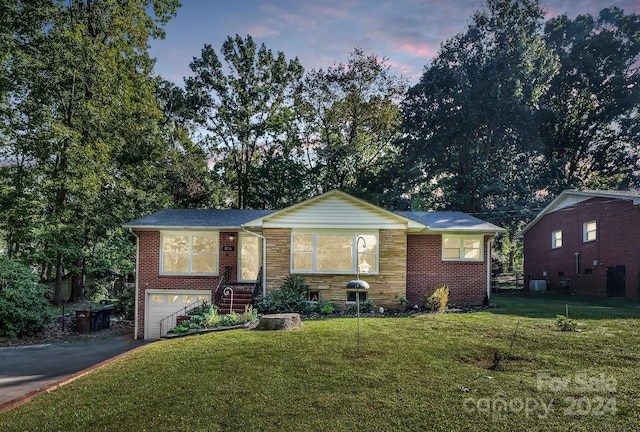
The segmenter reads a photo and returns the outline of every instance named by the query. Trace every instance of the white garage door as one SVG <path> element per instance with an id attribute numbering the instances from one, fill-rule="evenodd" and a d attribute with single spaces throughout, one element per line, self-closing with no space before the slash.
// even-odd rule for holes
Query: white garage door
<path id="1" fill-rule="evenodd" d="M 197 302 L 209 301 L 211 297 L 211 292 L 207 290 L 199 290 L 185 291 L 147 290 L 145 321 L 145 339 L 158 339 L 161 335 L 160 321 L 179 311 L 184 310 L 184 308 L 192 305 Z M 171 322 L 168 328 L 163 329 L 164 333 L 174 327 L 175 322 Z"/>

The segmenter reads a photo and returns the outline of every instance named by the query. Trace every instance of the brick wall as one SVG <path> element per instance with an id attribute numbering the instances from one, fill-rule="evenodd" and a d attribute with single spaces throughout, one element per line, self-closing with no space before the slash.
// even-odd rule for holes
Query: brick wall
<path id="1" fill-rule="evenodd" d="M 482 303 L 486 290 L 487 279 L 486 268 L 486 244 L 490 236 L 485 236 L 483 262 L 446 261 L 442 261 L 442 244 L 441 235 L 409 235 L 407 245 L 407 297 L 410 306 L 415 304 L 422 305 L 424 295 L 442 283 L 446 284 L 449 289 L 449 303 L 460 305 L 476 305 Z"/>
<path id="2" fill-rule="evenodd" d="M 229 233 L 220 233 L 219 266 L 219 276 L 171 276 L 160 275 L 160 231 L 140 231 L 135 233 L 139 236 L 139 249 L 140 253 L 139 264 L 138 285 L 139 289 L 137 301 L 138 321 L 138 338 L 144 338 L 144 326 L 146 291 L 148 289 L 187 290 L 210 290 L 213 299 L 214 291 L 226 266 L 232 267 L 234 281 L 237 269 L 237 242 L 238 236 L 235 232 L 233 242 L 229 238 Z M 234 251 L 229 252 L 222 252 L 222 246 L 234 246 Z"/>
<path id="3" fill-rule="evenodd" d="M 603 296 L 607 295 L 607 267 L 624 265 L 626 273 L 625 293 L 628 298 L 638 298 L 638 272 L 640 272 L 640 206 L 633 206 L 630 201 L 607 198 L 593 198 L 575 205 L 547 214 L 524 234 L 524 262 L 525 284 L 530 279 L 545 279 L 542 273 L 546 271 L 550 290 L 560 290 L 560 280 L 569 279 L 572 292 Z M 583 223 L 593 220 L 597 221 L 597 239 L 591 242 L 583 243 Z M 563 230 L 563 246 L 555 249 L 551 249 L 551 233 L 559 229 Z M 579 274 L 576 273 L 575 253 L 579 254 Z M 593 267 L 594 260 L 598 260 L 598 265 Z"/>
<path id="4" fill-rule="evenodd" d="M 361 275 L 370 285 L 370 289 L 367 295 L 376 305 L 388 308 L 397 309 L 400 304 L 398 299 L 405 296 L 406 278 L 406 233 L 402 230 L 379 230 L 379 273 L 375 275 Z M 264 229 L 263 234 L 267 239 L 267 290 L 271 290 L 280 286 L 285 278 L 290 272 L 291 251 L 290 247 L 291 235 L 291 229 Z M 345 307 L 347 292 L 345 288 L 347 282 L 355 278 L 355 274 L 347 275 L 322 275 L 302 274 L 312 291 L 319 291 L 321 300 L 332 301 L 341 307 Z"/>

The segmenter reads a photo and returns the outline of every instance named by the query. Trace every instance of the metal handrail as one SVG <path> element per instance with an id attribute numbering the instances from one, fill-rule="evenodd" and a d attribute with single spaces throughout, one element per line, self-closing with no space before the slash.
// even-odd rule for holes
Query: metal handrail
<path id="1" fill-rule="evenodd" d="M 199 307 L 205 307 L 213 305 L 210 301 L 203 300 L 199 300 L 186 306 L 180 310 L 160 320 L 160 338 L 164 337 L 170 329 L 176 327 L 177 323 L 177 316 L 187 315 L 187 313 Z"/>
<path id="2" fill-rule="evenodd" d="M 262 290 L 262 281 L 263 269 L 262 265 L 259 269 L 259 271 L 252 289 L 252 296 L 254 299 L 260 295 Z"/>
<path id="3" fill-rule="evenodd" d="M 214 292 L 214 300 L 215 304 L 219 304 L 222 297 L 222 292 L 221 288 L 224 284 L 225 279 L 224 275 L 222 275 L 219 280 L 218 284 Z"/>

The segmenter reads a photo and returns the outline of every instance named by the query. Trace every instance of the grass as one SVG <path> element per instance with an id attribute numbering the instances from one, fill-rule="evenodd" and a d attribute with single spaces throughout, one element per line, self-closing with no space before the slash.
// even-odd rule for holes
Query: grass
<path id="1" fill-rule="evenodd" d="M 547 294 L 535 296 L 504 294 L 493 298 L 502 308 L 472 314 L 437 314 L 398 318 L 361 318 L 361 357 L 356 353 L 356 321 L 352 318 L 305 321 L 303 329 L 287 332 L 230 331 L 155 343 L 16 409 L 0 415 L 0 431 L 111 431 L 116 430 L 157 431 L 279 431 L 404 430 L 408 431 L 513 430 L 551 431 L 638 430 L 640 413 L 637 409 L 640 353 L 637 329 L 640 324 L 640 309 L 637 302 Z M 554 326 L 555 316 L 564 313 L 567 302 L 571 317 L 579 321 L 580 332 L 558 332 Z M 536 402 L 536 411 L 525 412 L 520 404 Z M 539 405 L 554 400 L 547 416 Z M 569 380 L 567 387 L 555 392 L 560 379 Z M 586 378 L 596 382 L 588 389 L 580 385 Z M 494 371 L 496 351 L 503 356 Z M 538 374 L 546 374 L 541 382 Z"/>

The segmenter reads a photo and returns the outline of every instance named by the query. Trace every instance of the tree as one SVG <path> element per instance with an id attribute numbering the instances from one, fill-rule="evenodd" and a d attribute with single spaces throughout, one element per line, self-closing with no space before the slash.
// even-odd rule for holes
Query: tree
<path id="1" fill-rule="evenodd" d="M 549 20 L 545 27 L 545 41 L 560 59 L 560 70 L 551 82 L 551 87 L 541 100 L 542 109 L 539 115 L 539 127 L 544 140 L 550 192 L 554 195 L 569 187 L 608 188 L 627 188 L 640 186 L 640 143 L 638 112 L 640 100 L 640 15 L 635 14 L 625 15 L 620 8 L 611 7 L 602 10 L 597 18 L 587 14 L 577 16 L 574 21 L 563 15 Z"/>
<path id="2" fill-rule="evenodd" d="M 485 11 L 474 12 L 468 30 L 444 43 L 438 55 L 424 73 L 419 83 L 410 90 L 403 106 L 405 136 L 405 151 L 419 168 L 418 186 L 427 191 L 432 191 L 428 206 L 459 210 L 475 214 L 488 210 L 487 219 L 492 220 L 491 215 L 523 210 L 533 198 L 538 185 L 536 156 L 540 148 L 533 121 L 535 109 L 557 69 L 557 59 L 546 48 L 539 32 L 543 15 L 537 1 L 489 0 Z"/>
<path id="3" fill-rule="evenodd" d="M 153 189 L 152 185 L 162 184 L 162 172 L 156 164 L 164 150 L 157 128 L 161 113 L 154 95 L 155 82 L 151 77 L 153 62 L 147 52 L 149 37 L 163 36 L 162 26 L 174 13 L 179 3 L 175 0 L 137 0 L 122 3 L 111 0 L 75 0 L 71 1 L 13 1 L 14 39 L 4 65 L 11 87 L 7 100 L 14 115 L 5 117 L 14 133 L 4 136 L 3 150 L 12 157 L 10 165 L 30 172 L 30 184 L 18 186 L 38 205 L 30 209 L 29 236 L 11 238 L 14 249 L 23 251 L 20 259 L 41 267 L 42 278 L 56 277 L 55 304 L 61 303 L 61 284 L 63 272 L 69 270 L 74 278 L 72 300 L 82 296 L 82 277 L 86 271 L 88 251 L 106 235 L 142 206 L 167 203 L 162 194 L 152 197 L 139 191 Z M 10 217 L 0 220 L 4 232 L 10 232 Z M 15 175 L 7 169 L 8 184 L 16 184 Z"/>
<path id="4" fill-rule="evenodd" d="M 318 192 L 324 192 L 336 188 L 358 194 L 366 185 L 365 178 L 375 177 L 384 167 L 386 161 L 398 152 L 394 145 L 400 134 L 401 118 L 399 104 L 406 90 L 406 82 L 403 78 L 392 75 L 386 59 L 372 55 L 365 55 L 362 49 L 356 48 L 350 55 L 346 64 L 336 64 L 326 69 L 313 70 L 308 73 L 298 94 L 296 107 L 301 115 L 302 144 L 306 153 L 305 160 L 312 177 L 316 179 Z"/>
<path id="5" fill-rule="evenodd" d="M 200 58 L 194 59 L 190 66 L 195 75 L 186 79 L 187 94 L 197 109 L 199 124 L 207 130 L 211 153 L 215 162 L 215 169 L 236 193 L 234 206 L 238 208 L 248 208 L 255 205 L 256 199 L 257 168 L 267 152 L 282 139 L 282 134 L 286 132 L 285 122 L 292 92 L 303 75 L 303 69 L 297 59 L 287 61 L 284 54 L 280 52 L 275 56 L 263 43 L 258 47 L 250 35 L 243 39 L 238 34 L 234 38 L 228 37 L 222 46 L 221 53 L 226 64 L 224 68 L 211 45 L 204 45 Z"/>

